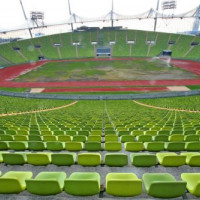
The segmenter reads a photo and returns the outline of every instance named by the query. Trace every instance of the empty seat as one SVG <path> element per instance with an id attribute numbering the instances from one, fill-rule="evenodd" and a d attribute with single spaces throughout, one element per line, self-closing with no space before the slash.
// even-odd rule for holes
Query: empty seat
<path id="1" fill-rule="evenodd" d="M 109 135 L 106 135 L 105 138 L 105 142 L 107 142 L 118 141 L 118 136 L 116 135 L 111 135 L 113 134 Z"/>
<path id="2" fill-rule="evenodd" d="M 48 141 L 57 141 L 57 137 L 52 135 L 48 136 L 50 135 L 44 135 L 43 137 L 43 141 L 47 142 Z"/>
<path id="3" fill-rule="evenodd" d="M 72 136 L 77 135 L 77 131 L 66 131 L 66 135 L 68 135 Z"/>
<path id="4" fill-rule="evenodd" d="M 14 141 L 14 137 L 11 135 L 1 135 L 0 139 L 2 140 L 0 141 Z"/>
<path id="5" fill-rule="evenodd" d="M 47 150 L 56 151 L 60 151 L 64 149 L 65 147 L 65 146 L 64 142 L 54 141 L 48 141 L 50 142 L 46 142 L 46 146 Z"/>
<path id="6" fill-rule="evenodd" d="M 101 142 L 101 136 L 97 135 L 89 135 L 88 138 L 88 142 Z"/>
<path id="7" fill-rule="evenodd" d="M 118 135 L 119 137 L 123 135 L 130 135 L 130 131 L 118 131 Z"/>
<path id="8" fill-rule="evenodd" d="M 156 164 L 156 156 L 154 154 L 144 153 L 134 153 L 130 154 L 130 157 L 132 165 L 133 165 L 137 167 L 146 167 L 155 166 Z"/>
<path id="9" fill-rule="evenodd" d="M 64 131 L 54 130 L 54 135 L 57 136 L 61 135 L 65 135 L 65 132 Z"/>
<path id="10" fill-rule="evenodd" d="M 59 135 L 58 137 L 57 135 L 57 140 L 61 142 L 67 142 L 72 141 L 72 136 L 68 135 Z"/>
<path id="11" fill-rule="evenodd" d="M 200 151 L 200 142 L 186 142 L 185 145 L 185 150 L 188 151 Z"/>
<path id="12" fill-rule="evenodd" d="M 107 151 L 120 151 L 122 149 L 122 145 L 121 142 L 105 142 L 104 150 L 105 149 Z"/>
<path id="13" fill-rule="evenodd" d="M 158 130 L 158 135 L 170 135 L 170 130 L 160 130 L 159 132 Z"/>
<path id="14" fill-rule="evenodd" d="M 9 142 L 5 141 L 0 141 L 0 150 L 8 150 L 9 148 Z"/>
<path id="15" fill-rule="evenodd" d="M 120 138 L 120 139 L 122 143 L 129 142 L 134 142 L 135 141 L 135 137 L 131 135 L 122 135 Z"/>
<path id="16" fill-rule="evenodd" d="M 193 141 L 199 141 L 200 137 L 199 135 L 185 135 L 184 137 L 184 141 L 188 142 Z"/>
<path id="17" fill-rule="evenodd" d="M 14 142 L 16 141 L 12 141 L 8 143 L 10 144 L 9 145 L 10 149 L 18 151 L 19 150 L 24 150 L 28 149 L 28 142 L 24 142 L 20 141 L 16 142 L 18 141 Z"/>
<path id="18" fill-rule="evenodd" d="M 168 152 L 166 153 L 157 153 L 156 155 L 159 163 L 164 166 L 178 167 L 179 166 L 185 165 L 186 160 L 186 156 L 182 155 L 179 155 L 173 152 Z"/>
<path id="19" fill-rule="evenodd" d="M 1 177 L 0 178 L 0 193 L 8 194 L 13 193 L 19 193 L 25 190 L 26 189 L 26 185 L 25 180 L 31 178 L 33 175 L 33 173 L 28 171 L 11 171 L 6 173 Z"/>
<path id="20" fill-rule="evenodd" d="M 200 153 L 198 152 L 182 152 L 181 155 L 186 156 L 186 164 L 192 166 L 200 166 Z"/>
<path id="21" fill-rule="evenodd" d="M 78 135 L 82 135 L 88 137 L 90 132 L 91 131 L 83 130 L 82 131 L 78 131 Z"/>
<path id="22" fill-rule="evenodd" d="M 152 136 L 150 135 L 139 135 L 141 136 L 137 136 L 136 138 L 138 142 L 148 142 L 152 141 Z"/>
<path id="23" fill-rule="evenodd" d="M 29 135 L 28 138 L 29 136 L 29 141 L 42 141 L 42 137 L 38 135 Z"/>
<path id="24" fill-rule="evenodd" d="M 22 165 L 27 163 L 27 158 L 26 153 L 20 152 L 22 153 L 4 153 L 2 154 L 3 160 L 3 161 L 5 164 L 14 165 Z"/>
<path id="25" fill-rule="evenodd" d="M 71 151 L 81 151 L 82 150 L 84 145 L 83 146 L 83 142 L 66 142 L 65 145 L 66 150 Z"/>
<path id="26" fill-rule="evenodd" d="M 165 142 L 165 150 L 172 151 L 183 151 L 185 148 L 185 143 L 183 142 Z"/>
<path id="27" fill-rule="evenodd" d="M 101 164 L 101 154 L 97 153 L 81 153 L 79 154 L 78 155 L 78 163 L 79 165 L 88 166 L 97 166 Z"/>
<path id="28" fill-rule="evenodd" d="M 28 149 L 31 150 L 37 151 L 41 151 L 46 149 L 46 143 L 39 141 L 30 141 L 32 142 L 28 142 Z"/>
<path id="29" fill-rule="evenodd" d="M 125 146 L 125 150 L 128 151 L 134 151 L 134 152 L 138 151 L 142 151 L 144 148 L 143 143 L 141 142 L 127 142 L 123 145 Z"/>
<path id="30" fill-rule="evenodd" d="M 113 130 L 105 130 L 105 135 L 116 135 L 116 132 Z"/>
<path id="31" fill-rule="evenodd" d="M 51 154 L 52 164 L 60 166 L 70 166 L 74 164 L 75 164 L 76 158 L 76 153 L 53 153 L 55 154 Z"/>
<path id="32" fill-rule="evenodd" d="M 124 166 L 128 164 L 128 156 L 126 154 L 122 153 L 106 153 L 105 156 L 104 160 L 104 164 L 110 166 L 120 167 Z"/>
<path id="33" fill-rule="evenodd" d="M 101 142 L 86 142 L 85 145 L 85 150 L 90 151 L 101 151 L 102 149 Z"/>
<path id="34" fill-rule="evenodd" d="M 77 136 L 73 136 L 73 141 L 75 141 L 84 142 L 84 143 L 87 141 L 87 137 L 83 135 L 75 135 Z"/>
<path id="35" fill-rule="evenodd" d="M 62 172 L 41 172 L 33 179 L 27 179 L 26 182 L 27 187 L 27 191 L 33 194 L 42 195 L 52 195 L 57 194 L 62 192 L 64 187 L 64 181 L 66 178 L 66 173 Z"/>
<path id="36" fill-rule="evenodd" d="M 135 130 L 131 132 L 131 135 L 135 136 L 144 135 L 144 131 Z"/>
<path id="37" fill-rule="evenodd" d="M 168 142 L 168 135 L 156 135 L 158 136 L 153 136 L 153 140 L 157 142 Z"/>
<path id="38" fill-rule="evenodd" d="M 156 136 L 157 135 L 157 131 L 145 131 L 145 133 L 143 134 L 147 135 Z"/>
<path id="39" fill-rule="evenodd" d="M 184 141 L 184 135 L 176 134 L 172 134 L 174 135 L 170 135 L 168 139 L 170 143 L 171 142 L 179 142 Z"/>
<path id="40" fill-rule="evenodd" d="M 193 195 L 198 196 L 196 197 L 200 197 L 200 173 L 182 173 L 181 175 L 181 179 L 186 182 L 187 182 L 187 186 L 186 186 L 188 191 Z"/>
<path id="41" fill-rule="evenodd" d="M 66 179 L 65 182 L 64 188 L 65 192 L 72 195 L 81 196 L 88 196 L 92 195 L 99 194 L 100 190 L 100 176 L 98 173 L 94 172 L 74 172 L 76 173 L 72 173 L 69 178 Z"/>
<path id="42" fill-rule="evenodd" d="M 15 141 L 28 141 L 28 136 L 26 135 L 15 135 L 14 138 Z"/>
<path id="43" fill-rule="evenodd" d="M 145 142 L 144 144 L 145 150 L 150 151 L 154 151 L 152 152 L 157 151 L 163 151 L 164 149 L 164 142 Z"/>
<path id="44" fill-rule="evenodd" d="M 142 183 L 141 179 L 138 179 L 136 175 L 133 173 L 108 173 L 106 177 L 106 192 L 111 195 L 125 197 L 140 195 L 142 192 Z"/>
<path id="45" fill-rule="evenodd" d="M 144 185 L 145 188 L 148 195 L 158 198 L 173 198 L 178 197 L 184 195 L 186 188 L 186 182 L 184 181 L 177 181 L 171 174 L 165 173 L 145 173 L 142 178 Z"/>
<path id="46" fill-rule="evenodd" d="M 51 153 L 44 152 L 42 153 L 28 153 L 27 156 L 27 161 L 29 164 L 36 165 L 47 165 L 51 163 Z"/>

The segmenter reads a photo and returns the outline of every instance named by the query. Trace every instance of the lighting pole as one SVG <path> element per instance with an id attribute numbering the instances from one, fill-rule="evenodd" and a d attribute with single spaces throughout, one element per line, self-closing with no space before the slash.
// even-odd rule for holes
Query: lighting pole
<path id="1" fill-rule="evenodd" d="M 154 28 L 154 33 L 156 31 L 157 23 L 157 13 L 159 9 L 159 1 L 161 0 L 158 0 L 157 3 L 156 13 L 155 17 Z"/>
<path id="2" fill-rule="evenodd" d="M 70 0 L 68 0 L 68 6 L 70 17 L 72 16 L 70 2 Z M 71 29 L 73 33 L 73 22 L 71 22 Z"/>

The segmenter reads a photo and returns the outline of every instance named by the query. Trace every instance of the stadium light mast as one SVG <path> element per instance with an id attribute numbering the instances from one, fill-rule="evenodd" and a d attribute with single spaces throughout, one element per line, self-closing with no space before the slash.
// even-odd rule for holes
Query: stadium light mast
<path id="1" fill-rule="evenodd" d="M 68 7 L 70 16 L 72 16 L 70 2 L 70 0 L 68 0 Z M 71 22 L 71 29 L 73 33 L 73 22 Z"/>
<path id="2" fill-rule="evenodd" d="M 111 14 L 111 27 L 115 26 L 114 25 L 113 14 L 114 4 L 113 0 L 112 1 Z"/>
<path id="3" fill-rule="evenodd" d="M 25 12 L 23 5 L 21 0 L 19 0 L 20 2 L 23 13 L 24 17 L 26 21 L 26 23 L 28 19 Z M 29 33 L 31 37 L 32 38 L 33 38 L 32 33 L 30 28 L 28 26 Z"/>
<path id="4" fill-rule="evenodd" d="M 160 0 L 158 0 L 157 3 L 156 13 L 155 17 L 154 28 L 154 33 L 156 31 L 157 23 L 157 13 L 159 9 L 159 6 Z"/>

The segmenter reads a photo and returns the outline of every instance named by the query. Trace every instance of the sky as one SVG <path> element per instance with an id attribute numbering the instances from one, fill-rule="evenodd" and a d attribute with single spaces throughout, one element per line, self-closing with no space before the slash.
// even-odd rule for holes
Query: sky
<path id="1" fill-rule="evenodd" d="M 45 13 L 45 21 L 48 23 L 53 23 L 64 22 L 68 20 L 70 16 L 68 9 L 68 0 L 22 0 L 27 17 L 30 18 L 30 11 L 41 11 Z M 19 0 L 0 0 L 0 31 L 17 27 L 19 27 L 23 24 L 25 24 L 25 22 L 23 14 Z M 112 0 L 70 0 L 72 13 L 75 13 L 80 16 L 85 17 L 93 18 L 103 16 L 108 13 L 111 9 L 111 4 Z M 121 14 L 127 15 L 131 15 L 143 13 L 151 8 L 155 9 L 157 4 L 157 0 L 114 0 L 114 11 Z M 177 9 L 173 13 L 183 13 L 188 11 L 200 5 L 200 0 L 177 0 Z M 140 26 L 147 26 L 147 30 L 149 21 L 142 25 L 137 22 L 130 21 L 128 22 L 121 22 L 118 24 L 127 27 L 132 28 L 131 26 L 141 29 Z M 163 31 L 167 31 L 167 27 L 170 22 L 162 22 L 158 25 L 158 29 L 163 23 L 163 26 L 166 26 Z M 191 26 L 191 22 L 186 20 L 185 25 L 185 30 Z M 174 28 L 177 29 L 178 27 L 174 25 Z M 161 8 L 159 12 L 163 12 Z M 152 28 L 152 24 L 148 27 Z M 110 24 L 105 24 L 106 27 Z M 184 25 L 179 24 L 180 27 Z M 163 0 L 160 0 L 161 4 Z"/>

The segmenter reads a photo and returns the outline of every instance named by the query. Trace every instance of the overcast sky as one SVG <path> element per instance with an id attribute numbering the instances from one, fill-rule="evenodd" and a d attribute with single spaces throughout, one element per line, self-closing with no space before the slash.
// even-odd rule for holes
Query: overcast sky
<path id="1" fill-rule="evenodd" d="M 68 0 L 22 0 L 27 17 L 30 18 L 30 11 L 43 11 L 45 14 L 45 21 L 49 23 L 54 23 L 65 20 L 69 19 Z M 72 13 L 75 13 L 80 16 L 87 17 L 95 17 L 102 16 L 108 13 L 111 9 L 111 0 L 70 0 Z M 25 22 L 23 14 L 21 9 L 20 0 L 0 0 L 0 31 L 5 28 L 10 28 L 19 26 Z M 157 0 L 114 0 L 114 11 L 121 14 L 130 15 L 138 14 L 146 11 L 151 8 L 156 8 Z M 191 10 L 199 5 L 200 5 L 200 0 L 177 0 L 177 9 L 173 12 L 178 13 L 183 13 L 187 11 Z M 160 0 L 161 3 L 164 0 Z M 163 11 L 160 9 L 161 13 Z"/>

